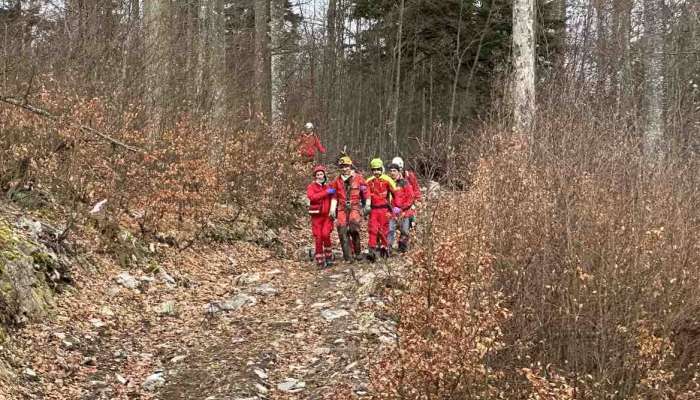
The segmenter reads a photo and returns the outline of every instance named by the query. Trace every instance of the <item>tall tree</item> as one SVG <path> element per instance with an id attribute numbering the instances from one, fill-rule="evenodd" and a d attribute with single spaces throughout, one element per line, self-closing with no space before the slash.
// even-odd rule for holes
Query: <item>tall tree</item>
<path id="1" fill-rule="evenodd" d="M 548 0 L 543 5 L 543 21 L 547 26 L 551 27 L 551 35 L 548 37 L 546 49 L 547 53 L 552 55 L 556 61 L 561 61 L 561 55 L 563 54 L 566 41 L 566 10 L 567 0 Z"/>
<path id="2" fill-rule="evenodd" d="M 270 38 L 271 46 L 270 55 L 271 83 L 270 87 L 271 91 L 271 113 L 272 123 L 278 125 L 283 122 L 284 84 L 283 60 L 284 20 L 286 5 L 286 0 L 270 0 Z"/>
<path id="3" fill-rule="evenodd" d="M 396 44 L 396 64 L 394 90 L 393 116 L 392 131 L 391 137 L 392 139 L 392 151 L 397 154 L 398 150 L 398 128 L 400 104 L 401 82 L 401 72 L 403 33 L 405 5 L 405 0 L 401 0 L 400 2 L 397 37 Z"/>
<path id="4" fill-rule="evenodd" d="M 270 0 L 255 0 L 255 101 L 254 99 L 256 116 L 261 116 L 266 123 L 270 123 L 272 111 L 271 86 L 271 67 L 269 26 L 270 20 Z"/>
<path id="5" fill-rule="evenodd" d="M 535 0 L 514 0 L 513 11 L 513 56 L 514 78 L 513 94 L 514 128 L 515 132 L 530 137 L 532 131 L 536 108 L 535 97 Z"/>
<path id="6" fill-rule="evenodd" d="M 144 21 L 146 56 L 145 62 L 146 68 L 146 83 L 145 100 L 150 127 L 157 133 L 161 129 L 166 106 L 165 100 L 168 83 L 167 63 L 170 51 L 169 38 L 170 0 L 152 0 L 144 2 Z"/>
<path id="7" fill-rule="evenodd" d="M 334 121 L 332 117 L 334 108 L 333 108 L 336 97 L 336 68 L 338 63 L 337 54 L 337 15 L 338 7 L 337 0 L 329 0 L 326 15 L 326 38 L 324 50 L 322 88 L 324 97 L 323 106 L 323 128 L 330 132 L 336 129 Z"/>
<path id="8" fill-rule="evenodd" d="M 226 99 L 225 92 L 226 85 L 225 74 L 226 60 L 225 21 L 223 0 L 208 0 L 212 3 L 209 28 L 211 32 L 211 61 L 212 93 L 211 97 L 212 103 L 212 120 L 216 127 L 220 127 L 223 125 L 226 107 Z"/>
<path id="9" fill-rule="evenodd" d="M 644 0 L 644 17 L 643 21 L 645 40 L 645 98 L 647 110 L 647 117 L 645 129 L 645 151 L 649 157 L 655 157 L 659 155 L 661 142 L 664 132 L 664 118 L 663 114 L 664 98 L 664 78 L 663 74 L 664 62 L 664 22 L 661 14 L 664 4 L 664 0 Z"/>

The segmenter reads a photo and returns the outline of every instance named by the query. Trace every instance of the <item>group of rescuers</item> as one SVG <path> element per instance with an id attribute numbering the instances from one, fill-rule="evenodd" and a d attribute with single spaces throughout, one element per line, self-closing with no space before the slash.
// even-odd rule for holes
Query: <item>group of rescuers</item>
<path id="1" fill-rule="evenodd" d="M 391 255 L 397 229 L 400 233 L 398 241 L 398 251 L 402 253 L 408 250 L 410 232 L 415 226 L 415 204 L 421 200 L 421 192 L 415 172 L 404 169 L 404 160 L 396 156 L 386 168 L 380 158 L 373 158 L 368 165 L 372 175 L 364 179 L 348 155 L 344 154 L 338 159 L 337 166 L 340 174 L 332 180 L 325 165 L 316 165 L 313 169 L 313 180 L 307 187 L 312 232 L 314 240 L 314 261 L 321 268 L 329 267 L 333 261 L 331 234 L 335 224 L 342 250 L 343 258 L 346 262 L 358 261 L 363 259 L 360 234 L 363 217 L 367 217 L 368 247 L 367 259 L 373 263 L 378 257 L 387 258 Z M 307 134 L 301 138 L 301 155 L 312 160 L 315 150 L 326 152 L 315 135 Z"/>

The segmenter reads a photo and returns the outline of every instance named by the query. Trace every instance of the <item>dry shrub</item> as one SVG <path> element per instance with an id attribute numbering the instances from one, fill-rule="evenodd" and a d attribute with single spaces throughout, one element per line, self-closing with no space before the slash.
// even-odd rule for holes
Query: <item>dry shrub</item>
<path id="1" fill-rule="evenodd" d="M 510 351 L 501 353 L 494 362 L 506 371 L 526 360 L 556 366 L 581 398 L 604 398 L 618 396 L 625 398 L 673 398 L 685 392 L 698 356 L 679 359 L 676 354 L 689 352 L 675 341 L 678 319 L 687 317 L 690 305 L 698 303 L 700 222 L 696 211 L 700 195 L 696 158 L 679 159 L 672 155 L 662 163 L 654 164 L 642 156 L 636 140 L 618 127 L 614 118 L 579 119 L 578 115 L 596 115 L 595 111 L 567 113 L 545 116 L 540 122 L 536 145 L 528 149 L 516 140 L 497 140 L 498 155 L 481 164 L 478 174 L 492 196 L 483 205 L 484 218 L 492 222 L 491 241 L 496 262 L 498 282 L 509 297 L 508 308 L 514 313 L 504 329 Z M 640 351 L 654 342 L 654 358 L 649 360 L 651 350 Z"/>
<path id="2" fill-rule="evenodd" d="M 539 367 L 535 369 L 523 368 L 521 371 L 532 387 L 532 391 L 527 398 L 530 400 L 572 400 L 576 398 L 576 391 L 564 378 L 551 368 L 541 368 Z"/>
<path id="3" fill-rule="evenodd" d="M 605 398 L 612 396 L 647 398 L 673 398 L 684 392 L 699 358 L 687 356 L 689 350 L 676 341 L 679 318 L 686 318 L 691 305 L 698 303 L 700 278 L 700 221 L 697 210 L 700 193 L 696 157 L 682 158 L 672 155 L 658 165 L 642 156 L 635 138 L 620 127 L 615 117 L 584 109 L 579 102 L 575 111 L 552 107 L 539 123 L 536 146 L 528 150 L 516 140 L 497 140 L 498 155 L 481 164 L 478 173 L 487 184 L 492 197 L 484 203 L 485 218 L 494 224 L 490 237 L 498 271 L 498 282 L 509 297 L 508 307 L 514 314 L 505 327 L 506 341 L 512 350 L 499 356 L 496 363 L 506 370 L 526 360 L 556 366 L 576 390 L 580 398 Z M 641 342 L 648 346 L 650 337 L 656 338 L 654 360 L 648 361 L 651 353 L 638 350 Z M 599 116 L 582 119 L 580 115 Z"/>
<path id="4" fill-rule="evenodd" d="M 407 280 L 411 284 L 396 306 L 400 321 L 397 327 L 399 338 L 397 347 L 386 355 L 372 372 L 374 394 L 377 399 L 486 398 L 495 395 L 495 383 L 501 375 L 487 364 L 487 359 L 503 347 L 501 327 L 509 312 L 503 307 L 504 295 L 493 286 L 495 273 L 488 243 L 484 241 L 486 226 L 475 224 L 455 224 L 454 220 L 470 220 L 478 213 L 479 193 L 470 192 L 438 205 L 432 219 L 427 223 L 433 239 L 427 246 L 411 255 L 415 267 Z"/>
<path id="5" fill-rule="evenodd" d="M 482 158 L 471 168 L 471 186 L 465 194 L 451 194 L 435 208 L 437 217 L 427 233 L 426 250 L 417 257 L 412 290 L 403 296 L 398 312 L 402 329 L 398 353 L 383 362 L 390 372 L 378 387 L 396 398 L 467 398 L 479 396 L 451 393 L 455 381 L 486 382 L 504 398 L 670 399 L 700 397 L 697 372 L 699 364 L 700 244 L 700 160 L 691 152 L 668 153 L 661 161 L 643 156 L 638 135 L 614 115 L 602 108 L 586 106 L 586 100 L 559 98 L 543 105 L 533 147 L 495 126 L 482 134 L 492 139 Z M 457 300 L 458 306 L 442 308 L 438 319 L 426 299 L 446 298 L 451 304 L 474 287 L 474 281 L 483 283 L 476 292 L 490 303 L 495 293 L 503 293 L 507 300 L 474 321 L 473 303 Z M 503 333 L 495 339 L 500 344 L 481 360 L 470 357 L 481 336 L 492 341 L 493 336 L 474 328 L 482 323 Z M 458 328 L 467 345 L 432 334 L 444 330 L 442 320 Z M 479 255 L 488 255 L 489 267 L 485 274 L 477 268 Z M 450 378 L 453 368 L 473 374 L 471 378 Z M 462 355 L 469 365 L 481 364 L 483 369 L 462 369 Z M 492 323 L 503 307 L 511 316 Z M 448 272 L 449 279 L 439 279 L 446 267 Z M 440 258 L 441 251 L 450 257 Z"/>
<path id="6" fill-rule="evenodd" d="M 298 172 L 288 168 L 289 136 L 286 131 L 267 133 L 261 131 L 235 133 L 207 128 L 184 116 L 168 130 L 156 134 L 145 129 L 138 123 L 141 118 L 138 108 L 116 116 L 99 98 L 87 100 L 44 92 L 38 102 L 61 117 L 53 121 L 9 106 L 0 107 L 2 140 L 0 144 L 0 184 L 4 190 L 43 192 L 55 197 L 60 204 L 67 205 L 74 217 L 84 216 L 99 201 L 105 199 L 108 220 L 152 237 L 168 236 L 171 240 L 188 242 L 197 237 L 204 225 L 215 218 L 231 221 L 244 210 L 249 213 L 260 213 L 265 209 L 274 209 L 277 216 L 292 211 L 285 207 L 292 192 L 297 189 L 292 185 Z M 132 151 L 104 139 L 93 131 L 84 130 L 80 126 L 88 126 L 141 150 Z M 288 179 L 270 181 L 278 171 L 283 171 Z"/>

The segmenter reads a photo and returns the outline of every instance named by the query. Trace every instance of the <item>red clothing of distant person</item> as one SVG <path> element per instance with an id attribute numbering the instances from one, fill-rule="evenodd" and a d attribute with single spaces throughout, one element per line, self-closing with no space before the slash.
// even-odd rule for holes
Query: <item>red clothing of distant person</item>
<path id="1" fill-rule="evenodd" d="M 325 153 L 326 151 L 325 147 L 321 143 L 318 137 L 313 133 L 302 133 L 299 139 L 299 151 L 300 155 L 308 161 L 313 161 L 317 151 L 321 153 Z"/>
<path id="2" fill-rule="evenodd" d="M 358 257 L 361 253 L 360 230 L 362 218 L 362 209 L 365 203 L 367 188 L 364 178 L 359 174 L 352 172 L 349 176 L 338 176 L 331 184 L 337 191 L 337 201 L 336 224 L 343 254 L 344 260 L 349 261 L 352 255 Z"/>
<path id="3" fill-rule="evenodd" d="M 392 178 L 383 174 L 378 177 L 372 176 L 367 179 L 368 194 L 371 200 L 371 209 L 369 217 L 368 226 L 369 239 L 368 244 L 371 249 L 376 247 L 378 240 L 382 247 L 386 248 L 388 244 L 387 237 L 391 212 L 390 206 L 391 202 L 391 197 L 396 189 L 396 185 Z"/>
<path id="4" fill-rule="evenodd" d="M 405 170 L 403 173 L 404 177 L 412 187 L 413 196 L 415 201 L 421 201 L 421 190 L 418 181 L 416 173 L 412 171 Z"/>
<path id="5" fill-rule="evenodd" d="M 401 209 L 400 217 L 410 217 L 416 214 L 412 208 L 415 198 L 415 194 L 413 185 L 409 183 L 407 179 L 402 178 L 396 181 L 397 190 L 394 193 L 392 203 L 392 207 L 397 207 Z"/>
<path id="6" fill-rule="evenodd" d="M 307 186 L 307 196 L 310 202 L 309 213 L 311 217 L 312 233 L 314 238 L 315 250 L 315 261 L 320 264 L 332 258 L 332 245 L 330 237 L 333 227 L 333 221 L 329 215 L 331 204 L 331 199 L 335 197 L 335 194 L 328 193 L 328 189 L 332 186 L 314 181 Z M 318 168 L 313 171 L 316 172 Z"/>
<path id="7" fill-rule="evenodd" d="M 346 225 L 351 221 L 359 224 L 361 217 L 361 209 L 365 199 L 367 187 L 364 179 L 360 174 L 353 173 L 346 179 L 339 175 L 331 184 L 337 191 L 337 198 L 338 204 L 336 221 L 338 225 Z"/>

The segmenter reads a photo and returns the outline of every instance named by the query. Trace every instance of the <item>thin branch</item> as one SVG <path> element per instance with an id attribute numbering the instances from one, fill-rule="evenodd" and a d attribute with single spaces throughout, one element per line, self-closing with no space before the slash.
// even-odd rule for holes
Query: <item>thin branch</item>
<path id="1" fill-rule="evenodd" d="M 54 121 L 58 119 L 58 117 L 43 109 L 24 102 L 12 97 L 0 96 L 0 101 L 23 109 L 43 117 Z M 113 138 L 108 135 L 86 125 L 79 124 L 79 128 L 83 131 L 99 137 L 113 144 L 134 152 L 143 152 L 142 149 L 132 146 Z"/>

